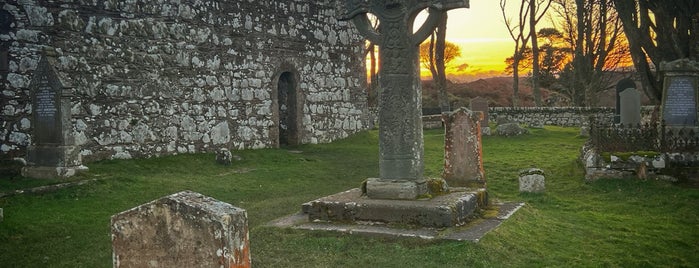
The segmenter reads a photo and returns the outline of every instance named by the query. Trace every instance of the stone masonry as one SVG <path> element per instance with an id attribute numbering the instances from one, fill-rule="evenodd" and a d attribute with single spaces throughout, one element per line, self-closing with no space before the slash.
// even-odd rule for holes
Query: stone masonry
<path id="1" fill-rule="evenodd" d="M 297 143 L 322 143 L 345 137 L 367 127 L 363 47 L 364 41 L 347 21 L 339 21 L 336 0 L 314 1 L 293 0 L 285 1 L 260 0 L 220 1 L 211 0 L 65 1 L 10 1 L 0 3 L 0 42 L 0 95 L 0 157 L 22 157 L 32 138 L 32 122 L 29 84 L 42 52 L 57 57 L 57 71 L 70 79 L 74 89 L 71 112 L 74 135 L 84 160 L 143 157 L 183 153 L 212 152 L 219 148 L 244 149 L 280 146 L 280 132 L 296 131 L 293 141 Z M 294 95 L 293 102 L 280 103 L 279 96 Z M 294 126 L 286 129 L 287 117 Z M 295 93 L 278 92 L 282 87 Z"/>

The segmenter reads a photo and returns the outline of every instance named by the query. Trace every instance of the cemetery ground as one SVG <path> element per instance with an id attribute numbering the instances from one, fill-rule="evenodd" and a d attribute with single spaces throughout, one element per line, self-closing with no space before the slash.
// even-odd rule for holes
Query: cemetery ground
<path id="1" fill-rule="evenodd" d="M 619 267 L 690 267 L 699 264 L 699 189 L 662 181 L 630 179 L 584 182 L 582 167 L 576 160 L 585 138 L 578 137 L 579 128 L 547 127 L 543 129 L 532 129 L 529 135 L 508 138 L 489 136 L 483 138 L 484 162 L 491 201 L 524 201 L 526 205 L 500 226 L 486 235 L 479 243 L 412 239 L 387 239 L 351 236 L 327 232 L 313 232 L 264 226 L 270 221 L 297 212 L 304 202 L 359 186 L 364 178 L 376 176 L 378 172 L 378 131 L 367 131 L 331 144 L 302 146 L 290 148 L 235 151 L 243 159 L 228 166 L 217 165 L 212 154 L 198 154 L 134 160 L 112 160 L 88 164 L 91 170 L 70 180 L 96 180 L 86 184 L 41 194 L 19 194 L 0 198 L 5 217 L 0 224 L 0 267 L 112 267 L 109 221 L 111 215 L 181 190 L 192 190 L 248 210 L 253 267 L 542 267 L 546 266 Z M 443 132 L 438 130 L 425 131 L 425 175 L 439 177 L 443 162 Z M 542 168 L 546 173 L 546 192 L 541 194 L 519 194 L 517 185 L 518 171 L 530 167 Z M 0 192 L 6 193 L 51 182 L 8 177 L 0 178 Z"/>

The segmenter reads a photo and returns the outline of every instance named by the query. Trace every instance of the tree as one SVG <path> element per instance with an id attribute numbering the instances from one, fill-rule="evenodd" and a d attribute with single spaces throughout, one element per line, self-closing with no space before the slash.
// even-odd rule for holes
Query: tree
<path id="1" fill-rule="evenodd" d="M 430 70 L 430 71 L 438 91 L 438 95 L 440 110 L 443 112 L 450 111 L 450 106 L 446 86 L 446 66 L 461 55 L 461 48 L 455 44 L 445 40 L 446 26 L 440 27 L 442 24 L 441 21 L 434 34 L 431 36 L 430 41 L 424 42 L 420 45 L 420 59 L 422 66 Z M 446 19 L 442 21 L 446 24 Z"/>
<path id="2" fill-rule="evenodd" d="M 534 98 L 536 106 L 542 106 L 542 99 L 539 84 L 540 64 L 538 39 L 537 35 L 536 26 L 538 22 L 536 15 L 536 13 L 545 14 L 551 4 L 552 0 L 541 0 L 537 1 L 531 0 L 529 2 L 530 14 L 533 14 L 529 18 L 529 23 L 531 38 L 532 64 L 532 72 L 531 81 Z M 543 9 L 540 9 L 542 5 L 543 5 Z"/>
<path id="3" fill-rule="evenodd" d="M 536 30 L 536 25 L 544 15 L 547 7 L 542 10 L 535 7 L 551 1 L 549 0 L 522 0 L 519 9 L 517 24 L 512 23 L 512 19 L 508 17 L 506 12 L 507 0 L 500 0 L 500 5 L 503 18 L 509 33 L 515 43 L 512 63 L 513 85 L 513 96 L 512 103 L 514 107 L 518 107 L 519 75 L 519 64 L 523 57 L 530 39 L 533 36 L 536 36 L 531 32 Z M 541 102 L 539 93 L 539 100 L 535 100 L 538 104 Z M 534 14 L 530 12 L 534 10 Z M 526 27 L 528 23 L 530 27 Z M 545 4 L 544 6 L 549 6 Z"/>
<path id="4" fill-rule="evenodd" d="M 378 73 L 377 62 L 378 46 L 371 41 L 367 40 L 365 50 L 365 59 L 368 55 L 370 59 L 370 68 L 369 72 L 370 78 L 370 84 L 367 89 L 368 105 L 371 107 L 377 107 L 378 97 Z M 379 19 L 372 15 L 369 18 L 373 28 L 378 31 L 379 27 Z"/>
<path id="5" fill-rule="evenodd" d="M 561 93 L 570 97 L 575 106 L 588 106 L 595 102 L 598 93 L 611 87 L 612 81 L 611 71 L 618 69 L 622 64 L 627 52 L 622 32 L 621 23 L 616 13 L 612 7 L 612 0 L 555 0 L 556 4 L 553 9 L 558 18 L 564 37 L 572 53 L 572 61 L 563 69 L 559 81 L 562 85 Z"/>
<path id="6" fill-rule="evenodd" d="M 646 95 L 656 103 L 662 99 L 662 83 L 658 76 L 657 69 L 661 62 L 672 61 L 693 56 L 696 60 L 699 47 L 699 43 L 697 33 L 699 26 L 699 1 L 693 0 L 677 0 L 669 1 L 647 0 L 613 0 L 625 33 L 629 41 L 629 46 L 633 64 L 640 76 Z"/>
<path id="7" fill-rule="evenodd" d="M 539 70 L 537 73 L 538 83 L 541 87 L 550 88 L 556 85 L 559 76 L 564 67 L 570 60 L 571 51 L 566 45 L 562 35 L 556 28 L 541 28 L 537 34 L 537 39 L 540 44 L 539 49 L 540 53 L 538 57 L 539 61 Z M 530 48 L 526 47 L 522 54 L 519 64 L 520 70 L 532 69 L 533 59 L 533 54 Z M 513 73 L 513 57 L 509 57 L 505 60 L 506 66 L 505 72 L 509 74 Z M 529 76 L 533 76 L 533 69 Z"/>

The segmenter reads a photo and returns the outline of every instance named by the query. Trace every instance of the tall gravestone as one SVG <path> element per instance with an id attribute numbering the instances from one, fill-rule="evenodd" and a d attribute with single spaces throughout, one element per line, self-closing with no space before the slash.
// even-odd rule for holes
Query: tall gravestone
<path id="1" fill-rule="evenodd" d="M 159 199 L 112 216 L 111 226 L 114 268 L 144 267 L 251 267 L 247 216 L 246 211 L 231 205 L 191 191 L 183 191 Z"/>
<path id="2" fill-rule="evenodd" d="M 380 148 L 379 177 L 367 179 L 367 194 L 370 198 L 381 199 L 414 199 L 427 192 L 426 181 L 423 177 L 424 164 L 423 159 L 423 138 L 421 118 L 421 88 L 419 70 L 419 46 L 432 32 L 447 10 L 457 8 L 468 7 L 468 0 L 345 0 L 346 13 L 343 18 L 351 19 L 362 35 L 380 48 L 379 77 L 382 91 L 379 97 L 379 144 Z M 429 15 L 424 24 L 417 30 L 413 30 L 413 23 L 416 15 L 424 9 L 428 9 Z M 369 20 L 367 13 L 375 15 L 379 21 L 379 29 L 374 29 Z"/>
<path id="3" fill-rule="evenodd" d="M 629 88 L 636 88 L 636 84 L 635 83 L 632 79 L 628 78 L 624 78 L 617 83 L 616 88 L 616 95 L 615 93 L 616 103 L 614 117 L 614 123 L 620 123 L 621 103 L 620 105 L 621 99 L 620 93 Z"/>
<path id="4" fill-rule="evenodd" d="M 632 88 L 628 88 L 619 94 L 620 104 L 620 123 L 624 125 L 636 125 L 640 124 L 641 120 L 641 98 L 640 94 L 636 89 Z"/>
<path id="5" fill-rule="evenodd" d="M 54 59 L 47 56 L 42 56 L 30 85 L 32 101 L 32 143 L 28 148 L 26 159 L 28 165 L 22 169 L 22 175 L 27 177 L 51 179 L 71 176 L 87 168 L 82 165 L 78 146 L 75 145 L 71 119 L 71 104 L 72 88 L 58 74 L 53 67 Z"/>
<path id="6" fill-rule="evenodd" d="M 446 113 L 442 114 L 445 127 L 445 158 L 443 176 L 449 186 L 480 188 L 486 188 L 486 183 L 482 157 L 481 128 L 480 123 L 483 117 L 482 112 L 473 112 L 463 107 L 451 113 Z"/>
<path id="7" fill-rule="evenodd" d="M 697 121 L 699 80 L 699 62 L 693 61 L 689 59 L 682 59 L 661 64 L 660 69 L 664 74 L 663 86 L 662 117 L 666 124 L 671 127 L 694 127 L 699 125 Z"/>

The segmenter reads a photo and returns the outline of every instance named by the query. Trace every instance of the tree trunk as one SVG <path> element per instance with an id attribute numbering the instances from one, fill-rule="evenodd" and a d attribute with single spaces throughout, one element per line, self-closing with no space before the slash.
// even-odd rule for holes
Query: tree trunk
<path id="1" fill-rule="evenodd" d="M 530 29 L 532 49 L 532 71 L 531 82 L 535 106 L 539 107 L 542 106 L 542 99 L 538 81 L 539 73 L 540 75 L 539 58 L 539 50 L 537 37 L 536 26 L 536 0 L 530 0 L 530 24 L 529 22 Z"/>
<path id="2" fill-rule="evenodd" d="M 519 98 L 518 94 L 519 88 L 519 75 L 518 70 L 520 58 L 518 44 L 516 44 L 515 53 L 514 57 L 513 58 L 513 88 L 512 107 L 518 107 L 519 105 Z"/>
<path id="3" fill-rule="evenodd" d="M 435 63 L 437 71 L 436 84 L 438 91 L 438 99 L 440 107 L 441 112 L 450 112 L 450 105 L 446 86 L 445 59 L 446 26 L 447 18 L 446 12 L 436 28 L 437 41 L 436 44 Z"/>

